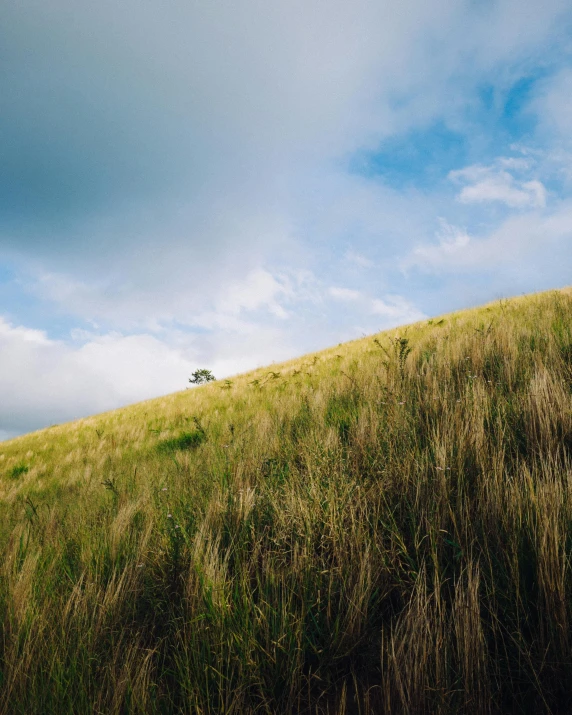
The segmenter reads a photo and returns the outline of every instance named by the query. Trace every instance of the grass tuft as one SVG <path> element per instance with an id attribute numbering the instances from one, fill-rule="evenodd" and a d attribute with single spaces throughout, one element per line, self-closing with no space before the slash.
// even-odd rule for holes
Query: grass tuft
<path id="1" fill-rule="evenodd" d="M 206 436 L 204 432 L 197 430 L 189 432 L 185 432 L 175 438 L 167 439 L 162 441 L 157 445 L 157 449 L 162 452 L 170 452 L 188 450 L 194 449 L 198 447 L 206 440 Z"/>
<path id="2" fill-rule="evenodd" d="M 21 476 L 25 475 L 29 471 L 29 467 L 24 464 L 19 464 L 12 467 L 9 471 L 9 476 L 13 479 L 17 479 Z"/>

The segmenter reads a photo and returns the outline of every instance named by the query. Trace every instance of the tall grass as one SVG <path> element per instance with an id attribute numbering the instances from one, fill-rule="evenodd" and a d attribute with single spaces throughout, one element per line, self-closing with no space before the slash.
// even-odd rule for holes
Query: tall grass
<path id="1" fill-rule="evenodd" d="M 36 433 L 0 445 L 0 713 L 338 713 L 560 713 L 572 710 L 572 293 L 561 291 L 509 301 L 361 340 L 277 367 Z"/>

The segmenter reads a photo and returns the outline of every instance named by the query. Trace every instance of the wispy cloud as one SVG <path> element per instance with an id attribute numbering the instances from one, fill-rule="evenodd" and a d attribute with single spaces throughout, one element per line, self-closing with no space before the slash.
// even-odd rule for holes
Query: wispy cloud
<path id="1" fill-rule="evenodd" d="M 459 263 L 467 263 L 466 257 L 470 251 L 469 246 L 471 238 L 466 231 L 448 223 L 445 219 L 440 218 L 441 227 L 437 235 L 437 243 L 420 245 L 414 248 L 401 262 L 401 268 L 406 271 L 412 267 L 417 267 L 424 271 L 430 271 L 441 269 L 452 261 Z"/>
<path id="2" fill-rule="evenodd" d="M 259 268 L 247 275 L 243 281 L 235 281 L 227 287 L 222 297 L 217 303 L 217 312 L 235 314 L 245 311 L 253 311 L 264 308 L 274 315 L 279 318 L 287 318 L 288 312 L 278 303 L 279 297 L 291 295 L 292 289 L 284 279 L 279 280 L 266 270 Z"/>
<path id="3" fill-rule="evenodd" d="M 532 102 L 530 109 L 536 113 L 541 123 L 542 130 L 550 133 L 556 131 L 559 138 L 564 138 L 569 146 L 572 139 L 570 131 L 572 124 L 572 67 L 566 66 L 561 68 L 556 73 L 545 78 L 540 85 Z"/>
<path id="4" fill-rule="evenodd" d="M 407 323 L 422 319 L 427 316 L 412 303 L 402 296 L 389 294 L 381 298 L 371 296 L 356 290 L 338 287 L 330 287 L 327 292 L 334 300 L 355 305 L 356 315 L 363 322 L 364 316 L 380 316 L 383 320 L 383 327 L 392 327 L 400 323 Z"/>
<path id="5" fill-rule="evenodd" d="M 413 322 L 427 318 L 426 314 L 421 311 L 410 301 L 401 296 L 393 295 L 389 295 L 382 299 L 373 299 L 371 302 L 371 310 L 374 315 L 380 316 L 396 324 L 401 324 Z"/>
<path id="6" fill-rule="evenodd" d="M 568 200 L 549 213 L 533 211 L 508 217 L 488 233 L 471 236 L 463 229 L 444 223 L 437 237 L 438 243 L 419 245 L 402 260 L 402 269 L 407 270 L 415 268 L 425 273 L 482 275 L 484 269 L 487 276 L 502 275 L 509 267 L 512 276 L 520 274 L 523 278 L 533 276 L 555 281 L 555 286 L 562 285 L 569 279 L 570 251 L 572 239 L 572 204 Z"/>
<path id="7" fill-rule="evenodd" d="M 510 158 L 503 157 L 491 166 L 473 165 L 460 170 L 456 170 L 449 173 L 449 177 L 453 182 L 464 185 L 457 197 L 462 203 L 474 203 L 497 202 L 504 204 L 509 207 L 522 209 L 542 207 L 546 205 L 546 190 L 541 181 L 535 179 L 529 180 L 516 178 L 508 169 L 523 171 L 529 168 L 530 163 L 524 159 Z"/>
<path id="8" fill-rule="evenodd" d="M 364 269 L 371 268 L 375 266 L 375 262 L 360 253 L 350 249 L 351 250 L 346 251 L 344 258 L 350 263 L 355 265 L 360 268 Z"/>
<path id="9" fill-rule="evenodd" d="M 337 287 L 330 287 L 328 290 L 329 295 L 337 300 L 344 301 L 354 301 L 358 300 L 362 297 L 360 292 L 352 289 Z"/>

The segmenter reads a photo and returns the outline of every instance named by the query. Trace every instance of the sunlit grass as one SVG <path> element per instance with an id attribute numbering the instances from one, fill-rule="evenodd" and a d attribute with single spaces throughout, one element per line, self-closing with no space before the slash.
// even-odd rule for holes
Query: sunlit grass
<path id="1" fill-rule="evenodd" d="M 504 301 L 355 341 L 287 363 L 0 443 L 0 713 L 409 713 L 568 712 L 572 707 L 571 578 L 572 526 L 572 292 L 566 290 Z"/>

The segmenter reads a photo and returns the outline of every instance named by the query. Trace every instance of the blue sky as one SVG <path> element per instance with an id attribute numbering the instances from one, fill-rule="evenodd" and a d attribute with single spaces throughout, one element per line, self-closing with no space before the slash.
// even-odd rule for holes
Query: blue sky
<path id="1" fill-rule="evenodd" d="M 572 10 L 566 0 L 410 1 L 398 4 L 371 0 L 303 0 L 135 3 L 8 0 L 0 10 L 0 439 L 185 387 L 192 370 L 205 366 L 221 377 L 424 317 L 515 294 L 563 286 L 572 282 Z"/>

